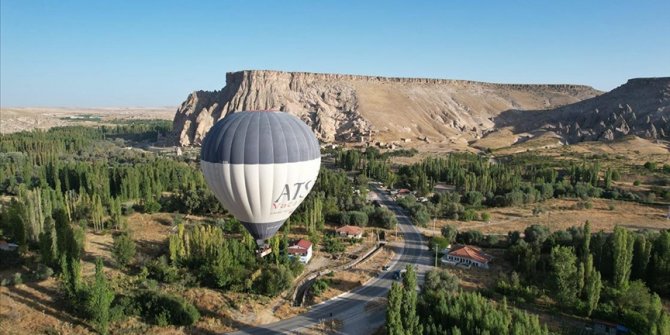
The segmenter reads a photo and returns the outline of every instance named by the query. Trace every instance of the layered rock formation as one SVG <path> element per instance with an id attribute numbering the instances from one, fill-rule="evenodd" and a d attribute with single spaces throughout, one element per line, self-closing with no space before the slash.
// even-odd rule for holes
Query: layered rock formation
<path id="1" fill-rule="evenodd" d="M 199 145 L 209 128 L 217 121 L 229 113 L 245 110 L 277 109 L 291 113 L 299 117 L 311 126 L 322 142 L 341 141 L 345 142 L 378 140 L 383 141 L 398 140 L 402 138 L 423 138 L 427 140 L 443 142 L 457 138 L 466 141 L 477 138 L 495 126 L 494 120 L 501 112 L 513 109 L 531 110 L 553 108 L 594 97 L 601 93 L 588 86 L 572 85 L 532 85 L 498 84 L 456 80 L 402 78 L 268 71 L 243 71 L 226 74 L 226 85 L 222 90 L 211 92 L 201 91 L 193 92 L 177 111 L 174 120 L 174 139 L 180 146 Z"/>
<path id="2" fill-rule="evenodd" d="M 538 111 L 509 111 L 500 115 L 497 121 L 499 127 L 512 126 L 516 133 L 549 131 L 557 134 L 570 143 L 598 140 L 609 141 L 629 135 L 634 135 L 644 138 L 651 139 L 668 138 L 670 134 L 670 77 L 662 78 L 645 78 L 631 79 L 625 84 L 609 92 L 593 98 L 554 109 Z"/>

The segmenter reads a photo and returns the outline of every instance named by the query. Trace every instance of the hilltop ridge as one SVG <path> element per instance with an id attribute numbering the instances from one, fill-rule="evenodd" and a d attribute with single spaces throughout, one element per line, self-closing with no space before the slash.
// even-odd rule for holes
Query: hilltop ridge
<path id="1" fill-rule="evenodd" d="M 554 108 L 597 96 L 602 93 L 588 86 L 565 84 L 502 84 L 450 79 L 408 78 L 258 70 L 248 70 L 227 73 L 225 87 L 216 91 L 194 91 L 181 105 L 175 114 L 173 140 L 181 146 L 199 145 L 207 131 L 214 123 L 229 113 L 242 110 L 275 109 L 289 112 L 299 117 L 312 127 L 320 140 L 324 142 L 353 142 L 396 141 L 402 139 L 421 139 L 443 143 L 467 142 L 480 137 L 495 126 L 494 120 L 500 113 L 512 109 L 539 109 Z"/>

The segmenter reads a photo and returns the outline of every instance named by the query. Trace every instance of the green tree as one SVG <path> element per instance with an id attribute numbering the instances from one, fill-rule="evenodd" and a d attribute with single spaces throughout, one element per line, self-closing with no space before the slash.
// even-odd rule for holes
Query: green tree
<path id="1" fill-rule="evenodd" d="M 388 295 L 388 305 L 386 313 L 386 326 L 387 334 L 392 335 L 401 335 L 410 334 L 405 332 L 402 320 L 403 310 L 403 287 L 397 283 L 393 283 Z"/>
<path id="2" fill-rule="evenodd" d="M 451 225 L 447 225 L 447 226 L 442 227 L 441 232 L 442 236 L 446 239 L 447 239 L 448 243 L 453 243 L 456 239 L 458 232 L 457 228 L 455 226 Z"/>
<path id="3" fill-rule="evenodd" d="M 524 236 L 525 241 L 531 244 L 538 245 L 542 245 L 546 239 L 550 236 L 550 232 L 548 227 L 543 225 L 533 224 L 524 230 Z"/>
<path id="4" fill-rule="evenodd" d="M 630 277 L 632 267 L 633 253 L 634 237 L 624 228 L 617 226 L 614 230 L 612 237 L 613 277 L 612 281 L 615 288 L 620 289 L 624 289 L 627 287 Z"/>
<path id="5" fill-rule="evenodd" d="M 666 230 L 661 232 L 659 236 L 654 241 L 651 253 L 650 262 L 648 268 L 648 280 L 652 288 L 656 291 L 667 296 L 670 295 L 670 231 Z"/>
<path id="6" fill-rule="evenodd" d="M 427 273 L 424 286 L 424 290 L 428 293 L 437 294 L 444 294 L 457 291 L 459 286 L 459 278 L 452 274 L 448 270 L 444 269 L 439 269 L 437 270 L 432 270 Z"/>
<path id="7" fill-rule="evenodd" d="M 103 271 L 103 264 L 101 259 L 97 257 L 96 264 L 95 281 L 89 289 L 89 294 L 90 294 L 87 305 L 87 308 L 97 331 L 102 334 L 107 334 L 110 318 L 110 308 L 115 296 L 113 291 L 108 283 Z"/>
<path id="8" fill-rule="evenodd" d="M 423 332 L 423 328 L 416 310 L 418 297 L 417 290 L 417 282 L 416 273 L 412 265 L 406 265 L 406 271 L 403 277 L 403 290 L 402 313 L 402 324 L 406 334 L 420 334 Z"/>
<path id="9" fill-rule="evenodd" d="M 643 234 L 636 234 L 635 238 L 632 264 L 631 277 L 634 279 L 646 279 L 648 265 L 650 260 L 652 248 L 652 241 L 647 240 L 647 237 Z"/>
<path id="10" fill-rule="evenodd" d="M 125 232 L 114 236 L 113 250 L 112 250 L 114 258 L 119 265 L 123 267 L 127 266 L 132 260 L 135 255 L 136 251 L 136 245 L 129 232 Z"/>
<path id="11" fill-rule="evenodd" d="M 580 258 L 580 259 L 585 260 L 590 254 L 591 229 L 591 225 L 589 221 L 587 219 L 582 230 L 583 230 L 583 234 L 582 241 L 579 254 Z"/>
<path id="12" fill-rule="evenodd" d="M 572 248 L 560 246 L 556 246 L 551 251 L 550 259 L 552 271 L 551 276 L 551 282 L 554 293 L 560 303 L 566 306 L 571 306 L 575 301 L 578 290 L 578 285 L 579 281 L 578 274 L 578 269 L 576 263 L 576 257 Z"/>
<path id="13" fill-rule="evenodd" d="M 584 283 L 583 287 L 582 298 L 585 303 L 585 308 L 587 316 L 590 316 L 591 314 L 596 308 L 600 299 L 600 295 L 602 287 L 601 275 L 596 269 L 593 263 L 593 256 L 589 254 L 585 263 L 584 264 Z"/>

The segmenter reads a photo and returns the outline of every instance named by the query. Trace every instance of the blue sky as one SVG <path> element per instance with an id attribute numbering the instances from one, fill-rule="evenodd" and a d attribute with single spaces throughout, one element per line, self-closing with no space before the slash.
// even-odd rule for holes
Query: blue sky
<path id="1" fill-rule="evenodd" d="M 302 1 L 55 1 L 1 0 L 0 7 L 0 106 L 177 106 L 192 90 L 215 90 L 225 86 L 225 72 L 247 69 L 264 69 L 394 76 L 443 78 L 516 83 L 574 83 L 590 85 L 607 91 L 634 77 L 670 75 L 670 1 Z"/>

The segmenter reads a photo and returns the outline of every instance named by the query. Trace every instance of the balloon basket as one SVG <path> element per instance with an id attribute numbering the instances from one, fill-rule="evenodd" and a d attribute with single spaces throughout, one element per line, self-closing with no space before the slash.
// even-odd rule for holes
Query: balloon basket
<path id="1" fill-rule="evenodd" d="M 259 247 L 256 251 L 257 257 L 262 258 L 266 256 L 272 252 L 272 250 L 269 246 L 265 245 L 261 247 Z"/>

